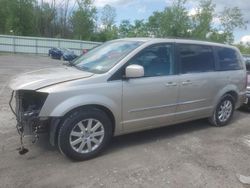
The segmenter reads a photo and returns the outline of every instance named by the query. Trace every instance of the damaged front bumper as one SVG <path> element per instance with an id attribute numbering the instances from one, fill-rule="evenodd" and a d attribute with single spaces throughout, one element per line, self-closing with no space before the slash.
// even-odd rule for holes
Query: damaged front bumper
<path id="1" fill-rule="evenodd" d="M 12 111 L 16 117 L 17 123 L 17 129 L 19 134 L 23 136 L 24 135 L 34 135 L 34 138 L 38 138 L 38 134 L 41 133 L 47 132 L 49 127 L 48 124 L 48 118 L 43 118 L 39 117 L 39 114 L 42 107 L 48 95 L 47 93 L 43 93 L 34 91 L 24 90 L 20 90 L 16 91 L 13 91 L 12 94 L 11 99 L 9 104 Z M 15 108 L 13 107 L 12 102 L 12 101 L 15 95 Z"/>

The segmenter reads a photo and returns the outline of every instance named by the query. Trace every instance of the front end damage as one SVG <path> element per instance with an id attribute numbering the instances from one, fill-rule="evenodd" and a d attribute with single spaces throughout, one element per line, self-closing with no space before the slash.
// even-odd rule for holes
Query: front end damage
<path id="1" fill-rule="evenodd" d="M 9 104 L 11 109 L 13 113 L 16 117 L 17 122 L 17 126 L 16 127 L 19 134 L 20 134 L 21 146 L 19 153 L 23 154 L 27 152 L 25 148 L 23 146 L 22 138 L 26 135 L 33 135 L 33 144 L 38 138 L 38 134 L 48 132 L 49 127 L 48 124 L 49 119 L 47 118 L 43 118 L 39 117 L 40 110 L 41 110 L 44 103 L 48 95 L 47 93 L 38 92 L 30 90 L 19 90 L 17 91 L 13 91 L 11 97 Z M 15 108 L 12 102 L 15 97 Z"/>

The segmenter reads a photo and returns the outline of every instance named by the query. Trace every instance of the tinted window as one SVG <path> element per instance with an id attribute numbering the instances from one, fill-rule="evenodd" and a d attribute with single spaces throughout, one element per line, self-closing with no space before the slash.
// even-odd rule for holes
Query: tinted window
<path id="1" fill-rule="evenodd" d="M 172 49 L 172 45 L 168 44 L 159 44 L 161 45 L 156 45 L 148 47 L 144 49 L 137 55 L 129 61 L 129 64 L 136 64 L 140 65 L 144 67 L 145 77 L 171 75 L 173 74 L 174 66 L 173 56 Z"/>
<path id="2" fill-rule="evenodd" d="M 180 55 L 181 71 L 182 73 L 186 73 L 205 72 L 212 71 L 215 69 L 214 62 L 213 52 L 211 47 L 207 46 L 200 45 L 186 44 L 180 44 L 179 47 Z"/>
<path id="3" fill-rule="evenodd" d="M 217 52 L 219 60 L 220 68 L 222 70 L 234 70 L 241 69 L 240 63 L 240 57 L 238 57 L 238 54 L 236 50 L 228 48 L 217 47 Z"/>

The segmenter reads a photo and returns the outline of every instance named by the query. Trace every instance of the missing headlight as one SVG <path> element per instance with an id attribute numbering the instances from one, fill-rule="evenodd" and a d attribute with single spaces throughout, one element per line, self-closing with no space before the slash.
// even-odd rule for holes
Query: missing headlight
<path id="1" fill-rule="evenodd" d="M 40 111 L 48 95 L 47 93 L 43 93 L 34 91 L 25 90 L 21 90 L 16 92 L 16 98 L 17 102 L 20 102 L 21 100 L 21 106 L 19 106 L 20 110 L 23 112 L 37 111 L 41 112 Z"/>

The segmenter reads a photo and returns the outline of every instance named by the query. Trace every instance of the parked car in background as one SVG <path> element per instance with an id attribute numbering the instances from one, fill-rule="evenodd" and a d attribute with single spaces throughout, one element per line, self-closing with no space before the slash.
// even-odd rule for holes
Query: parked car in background
<path id="1" fill-rule="evenodd" d="M 66 67 L 61 67 L 39 70 L 17 76 L 10 83 L 10 87 L 13 91 L 10 103 L 15 92 L 16 111 L 10 106 L 15 115 L 18 122 L 17 127 L 19 132 L 25 132 L 25 130 L 36 130 L 30 133 L 36 136 L 40 132 L 48 130 L 50 135 L 50 144 L 58 146 L 59 150 L 68 157 L 77 160 L 83 160 L 93 158 L 102 152 L 113 136 L 180 123 L 203 118 L 208 118 L 212 125 L 219 127 L 227 125 L 232 118 L 235 110 L 245 102 L 247 76 L 242 56 L 237 48 L 227 45 L 200 41 L 173 39 L 129 38 L 110 41 L 96 48 L 81 56 Z"/>
<path id="2" fill-rule="evenodd" d="M 247 82 L 248 80 L 247 90 L 247 92 L 246 96 L 247 94 L 247 99 L 243 106 L 243 108 L 247 110 L 248 111 L 250 111 L 250 55 L 243 55 L 244 61 L 245 59 L 246 66 L 248 77 Z"/>
<path id="3" fill-rule="evenodd" d="M 51 55 L 53 52 L 54 51 L 58 50 L 58 48 L 50 48 L 48 52 L 48 56 L 52 56 Z"/>
<path id="4" fill-rule="evenodd" d="M 71 61 L 78 57 L 74 52 L 75 51 L 68 50 L 70 49 L 65 49 L 63 52 L 61 59 L 65 61 Z"/>
<path id="5" fill-rule="evenodd" d="M 49 53 L 48 53 L 51 58 L 56 59 L 61 59 L 61 58 L 63 54 L 63 49 L 61 48 L 51 48 L 50 50 L 49 48 Z"/>
<path id="6" fill-rule="evenodd" d="M 66 61 L 70 61 L 74 60 L 77 56 L 78 57 L 74 52 L 74 51 L 71 50 L 66 48 L 51 48 L 49 51 L 48 55 L 52 57 L 50 58 L 56 59 L 60 59 Z"/>

